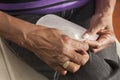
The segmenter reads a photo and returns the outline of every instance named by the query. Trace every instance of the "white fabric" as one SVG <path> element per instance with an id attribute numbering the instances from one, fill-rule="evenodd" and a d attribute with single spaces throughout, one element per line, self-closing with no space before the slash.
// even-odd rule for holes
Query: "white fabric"
<path id="1" fill-rule="evenodd" d="M 118 40 L 116 39 L 115 41 L 116 43 L 118 56 L 120 57 L 120 44 Z"/>
<path id="2" fill-rule="evenodd" d="M 86 30 L 86 29 L 81 26 L 71 22 L 65 19 L 60 17 L 53 14 L 49 14 L 47 15 L 46 15 L 39 19 L 36 24 L 38 25 L 42 25 L 50 28 L 55 28 L 62 31 L 65 35 L 67 35 L 72 38 L 78 40 L 82 41 L 85 40 L 81 37 Z M 94 40 L 96 40 L 98 37 L 98 35 L 94 36 L 90 36 L 89 39 Z"/>

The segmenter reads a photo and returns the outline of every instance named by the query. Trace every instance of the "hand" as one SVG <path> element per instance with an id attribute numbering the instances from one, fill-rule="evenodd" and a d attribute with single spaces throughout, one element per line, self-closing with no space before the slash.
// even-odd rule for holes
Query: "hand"
<path id="1" fill-rule="evenodd" d="M 89 56 L 86 51 L 87 49 L 88 51 L 88 44 L 86 43 L 75 40 L 72 39 L 67 36 L 62 34 L 59 30 L 51 28 L 44 28 L 36 27 L 38 28 L 34 30 L 28 33 L 27 32 L 25 44 L 24 48 L 25 47 L 30 50 L 32 51 L 42 60 L 55 70 L 59 72 L 64 75 L 68 72 L 66 71 L 75 72 L 81 67 L 79 66 L 86 64 L 87 60 L 88 62 Z M 65 69 L 62 65 L 67 61 L 70 60 L 68 67 Z M 81 52 L 80 54 L 76 52 L 76 50 Z"/>
<path id="2" fill-rule="evenodd" d="M 85 41 L 89 43 L 87 44 L 89 44 L 91 48 L 90 48 L 92 52 L 96 53 L 102 50 L 103 49 L 104 49 L 111 45 L 114 41 L 114 34 L 112 20 L 112 16 L 110 15 L 102 16 L 104 15 L 97 14 L 93 16 L 90 23 L 90 27 L 85 33 L 83 36 L 83 38 L 88 38 L 88 40 Z M 89 37 L 94 36 L 96 35 L 97 33 L 99 35 L 99 39 L 98 37 L 97 41 L 94 41 L 90 40 L 89 41 Z"/>

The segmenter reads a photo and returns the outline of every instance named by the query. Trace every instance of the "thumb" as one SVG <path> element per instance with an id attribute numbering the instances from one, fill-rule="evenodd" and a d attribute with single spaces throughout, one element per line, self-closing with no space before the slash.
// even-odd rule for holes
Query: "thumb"
<path id="1" fill-rule="evenodd" d="M 90 39 L 96 35 L 100 30 L 100 27 L 98 26 L 96 27 L 90 27 L 82 36 L 83 39 Z"/>

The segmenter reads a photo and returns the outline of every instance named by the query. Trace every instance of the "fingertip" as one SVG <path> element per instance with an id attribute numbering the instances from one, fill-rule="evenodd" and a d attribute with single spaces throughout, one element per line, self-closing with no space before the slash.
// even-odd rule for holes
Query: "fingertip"
<path id="1" fill-rule="evenodd" d="M 62 71 L 57 71 L 62 75 L 66 75 L 67 74 L 67 70 L 60 70 Z"/>
<path id="2" fill-rule="evenodd" d="M 91 49 L 90 51 L 95 54 L 96 53 L 96 49 Z"/>
<path id="3" fill-rule="evenodd" d="M 87 33 L 86 33 L 81 37 L 84 39 L 89 39 L 90 35 Z"/>
<path id="4" fill-rule="evenodd" d="M 81 64 L 84 65 L 88 62 L 89 58 L 88 52 L 87 54 L 86 52 L 83 56 L 83 59 L 81 60 Z"/>
<path id="5" fill-rule="evenodd" d="M 66 75 L 67 74 L 67 70 L 66 70 L 63 68 L 59 66 L 55 67 L 54 70 L 58 72 L 62 75 Z"/>
<path id="6" fill-rule="evenodd" d="M 60 74 L 65 75 L 67 74 L 67 71 L 64 71 Z"/>
<path id="7" fill-rule="evenodd" d="M 80 65 L 76 65 L 73 70 L 73 74 L 74 73 L 80 69 Z"/>
<path id="8" fill-rule="evenodd" d="M 79 70 L 80 67 L 81 66 L 73 62 L 70 62 L 70 64 L 68 68 L 66 69 L 69 71 L 73 73 L 74 73 Z"/>

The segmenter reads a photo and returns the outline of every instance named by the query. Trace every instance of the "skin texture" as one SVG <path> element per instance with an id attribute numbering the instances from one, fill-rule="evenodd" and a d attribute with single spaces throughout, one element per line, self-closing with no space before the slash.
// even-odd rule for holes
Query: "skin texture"
<path id="1" fill-rule="evenodd" d="M 80 42 L 72 39 L 65 35 L 61 34 L 61 32 L 55 29 L 48 28 L 42 29 L 42 30 L 38 28 L 38 29 L 35 30 L 30 32 L 27 34 L 27 38 L 25 43 L 29 45 L 25 46 L 26 48 L 31 49 L 32 49 L 32 50 L 38 57 L 44 61 L 55 70 L 58 71 L 63 74 L 66 74 L 67 72 L 66 70 L 70 71 L 71 72 L 76 72 L 80 67 L 81 66 L 83 65 L 88 61 L 89 57 L 86 51 L 87 49 L 88 51 L 88 44 L 86 43 Z M 64 69 L 62 66 L 64 63 L 65 62 L 67 61 L 70 60 L 69 66 L 66 68 L 68 69 Z M 76 50 L 80 50 L 81 52 L 81 54 L 78 54 L 78 53 L 74 51 Z"/>
<path id="2" fill-rule="evenodd" d="M 110 45 L 114 40 L 114 35 L 112 25 L 112 17 L 113 7 L 114 7 L 113 3 L 115 0 L 96 0 L 98 5 L 96 8 L 96 13 L 93 17 L 92 16 L 90 29 L 86 32 L 87 34 L 92 35 L 99 34 L 100 36 L 98 40 L 97 41 L 93 41 L 87 40 L 83 42 L 82 42 L 72 39 L 65 35 L 60 32 L 59 30 L 51 28 L 47 28 L 43 26 L 41 26 L 35 25 L 30 23 L 13 17 L 2 12 L 0 12 L 0 36 L 3 38 L 10 40 L 19 45 L 32 51 L 33 52 L 42 60 L 52 68 L 57 71 L 64 75 L 68 72 L 66 71 L 75 72 L 82 66 L 86 64 L 89 59 L 89 54 L 88 56 L 87 51 L 89 48 L 90 45 L 90 49 L 94 52 L 96 52 Z M 67 60 L 70 60 L 69 66 L 65 70 L 62 66 Z M 109 4 L 109 6 L 107 6 L 107 9 L 105 5 L 106 5 Z M 79 52 L 81 53 L 76 53 Z M 105 2 L 103 1 L 107 1 Z M 109 17 L 108 15 L 109 13 Z M 102 40 L 102 44 L 101 42 Z M 103 4 L 104 3 L 104 6 Z M 110 4 L 111 3 L 113 4 Z"/>
<path id="3" fill-rule="evenodd" d="M 86 42 L 82 42 L 75 40 L 74 40 L 63 34 L 58 30 L 53 28 L 47 28 L 43 26 L 41 26 L 35 25 L 19 19 L 13 17 L 6 14 L 2 12 L 0 12 L 0 36 L 7 39 L 12 41 L 21 46 L 28 49 L 33 52 L 42 60 L 52 68 L 57 71 L 64 75 L 68 72 L 66 71 L 75 72 L 78 70 L 79 70 L 80 66 L 83 66 L 89 60 L 89 56 L 87 52 L 85 51 L 87 51 L 89 47 L 87 43 Z M 62 66 L 67 60 L 70 60 L 69 65 L 66 70 Z M 75 52 L 77 51 L 80 51 L 80 53 Z"/>
<path id="4" fill-rule="evenodd" d="M 115 35 L 114 34 L 113 27 L 112 18 L 115 5 L 116 1 L 117 0 L 96 0 L 96 8 L 95 15 L 93 15 L 93 17 L 91 19 L 90 24 L 90 28 L 84 33 L 83 38 L 86 38 L 86 34 L 90 36 L 93 36 L 97 34 L 99 35 L 99 39 L 98 37 L 97 41 L 92 41 L 88 39 L 90 38 L 87 38 L 86 42 L 89 43 L 90 48 L 92 52 L 96 53 L 106 48 L 111 45 L 114 41 L 115 37 L 114 39 Z"/>

